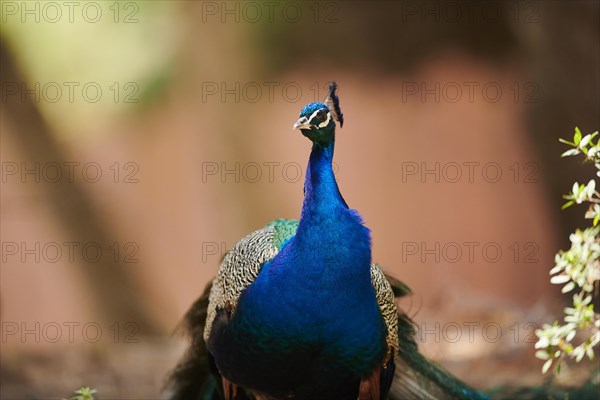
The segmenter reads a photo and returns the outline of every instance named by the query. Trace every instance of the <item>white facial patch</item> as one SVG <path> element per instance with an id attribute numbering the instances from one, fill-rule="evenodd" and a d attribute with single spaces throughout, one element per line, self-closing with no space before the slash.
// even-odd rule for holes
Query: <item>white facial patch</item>
<path id="1" fill-rule="evenodd" d="M 328 125 L 331 119 L 331 115 L 328 111 L 326 120 L 322 122 L 318 125 L 318 128 L 322 128 Z M 308 120 L 311 121 L 312 121 L 313 118 L 316 118 L 317 113 L 321 110 L 315 110 L 317 111 L 313 112 Z"/>

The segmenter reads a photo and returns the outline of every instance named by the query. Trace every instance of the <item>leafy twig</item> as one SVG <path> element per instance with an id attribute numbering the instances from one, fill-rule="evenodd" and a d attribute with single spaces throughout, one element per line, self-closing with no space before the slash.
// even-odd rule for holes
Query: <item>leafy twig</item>
<path id="1" fill-rule="evenodd" d="M 74 392 L 75 394 L 76 395 L 71 397 L 67 400 L 94 400 L 93 394 L 95 394 L 96 390 L 89 387 L 82 387 Z M 67 399 L 62 399 L 65 400 Z"/>
<path id="2" fill-rule="evenodd" d="M 600 315 L 594 311 L 593 295 L 597 291 L 600 280 L 600 225 L 600 193 L 595 190 L 597 184 L 593 178 L 586 185 L 575 182 L 570 193 L 563 197 L 568 201 L 561 207 L 564 209 L 574 204 L 590 203 L 584 218 L 592 220 L 592 226 L 582 231 L 578 230 L 570 235 L 571 247 L 568 251 L 560 251 L 555 257 L 555 266 L 550 270 L 552 284 L 563 284 L 562 293 L 577 291 L 573 295 L 572 306 L 564 309 L 564 324 L 560 324 L 556 320 L 553 325 L 546 324 L 535 332 L 538 337 L 536 357 L 546 360 L 541 370 L 545 374 L 554 363 L 558 374 L 565 355 L 580 362 L 586 354 L 589 359 L 594 359 L 594 349 L 600 341 Z M 593 162 L 597 170 L 597 175 L 600 176 L 600 140 L 593 142 L 598 132 L 583 136 L 579 128 L 575 128 L 575 133 L 572 142 L 561 139 L 559 141 L 573 147 L 563 153 L 562 157 L 573 156 L 583 154 L 586 162 Z M 582 338 L 577 345 L 574 341 L 578 334 Z"/>

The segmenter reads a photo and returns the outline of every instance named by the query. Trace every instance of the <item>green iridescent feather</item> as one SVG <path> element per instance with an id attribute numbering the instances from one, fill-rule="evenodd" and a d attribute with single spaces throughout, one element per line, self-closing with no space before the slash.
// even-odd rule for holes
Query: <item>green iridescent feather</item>
<path id="1" fill-rule="evenodd" d="M 267 224 L 267 227 L 273 227 L 274 233 L 273 244 L 279 249 L 281 249 L 282 245 L 288 240 L 294 236 L 297 230 L 298 226 L 298 220 L 288 219 L 277 219 Z"/>

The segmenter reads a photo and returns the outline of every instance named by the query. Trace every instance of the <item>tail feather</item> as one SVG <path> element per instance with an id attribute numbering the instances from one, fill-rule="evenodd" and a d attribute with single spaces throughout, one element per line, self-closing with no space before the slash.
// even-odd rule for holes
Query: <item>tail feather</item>
<path id="1" fill-rule="evenodd" d="M 389 398 L 390 400 L 411 399 L 434 400 L 448 400 L 452 399 L 467 400 L 490 400 L 488 396 L 470 387 L 450 374 L 441 367 L 428 360 L 419 351 L 414 339 L 415 331 L 409 318 L 404 315 L 400 315 L 399 328 L 400 339 L 399 360 L 396 367 L 396 371 Z"/>
<path id="2" fill-rule="evenodd" d="M 488 390 L 484 393 L 476 390 L 459 380 L 439 366 L 429 360 L 418 351 L 418 347 L 414 339 L 416 332 L 413 321 L 406 315 L 401 313 L 399 317 L 399 359 L 388 400 L 414 399 L 423 400 L 517 400 L 595 400 L 600 398 L 600 369 L 596 370 L 583 386 L 567 388 L 553 385 L 551 381 L 536 387 L 523 387 L 515 388 L 505 387 Z M 392 278 L 387 277 L 397 298 L 410 294 L 410 289 L 402 283 Z"/>
<path id="3" fill-rule="evenodd" d="M 488 396 L 470 387 L 456 378 L 439 366 L 430 361 L 419 352 L 415 339 L 416 330 L 413 322 L 405 313 L 400 313 L 398 326 L 399 334 L 399 359 L 397 363 L 393 384 L 390 390 L 389 400 L 411 399 L 430 400 L 448 400 L 452 399 L 465 400 L 490 400 Z M 406 285 L 392 277 L 387 276 L 396 297 L 402 297 L 411 293 L 410 289 Z"/>
<path id="4" fill-rule="evenodd" d="M 211 373 L 211 360 L 203 338 L 203 334 L 207 313 L 209 292 L 212 284 L 209 284 L 200 298 L 194 303 L 185 316 L 181 327 L 190 340 L 190 345 L 184 357 L 171 374 L 166 385 L 170 400 L 218 400 L 223 398 L 220 393 L 221 385 L 217 383 Z"/>

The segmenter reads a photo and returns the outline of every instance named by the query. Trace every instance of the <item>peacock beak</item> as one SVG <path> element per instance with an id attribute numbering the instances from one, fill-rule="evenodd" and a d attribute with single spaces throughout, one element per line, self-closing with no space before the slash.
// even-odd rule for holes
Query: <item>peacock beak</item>
<path id="1" fill-rule="evenodd" d="M 297 122 L 293 125 L 293 130 L 298 129 L 309 129 L 312 127 L 307 117 L 306 116 L 302 116 L 304 117 L 299 118 Z"/>

